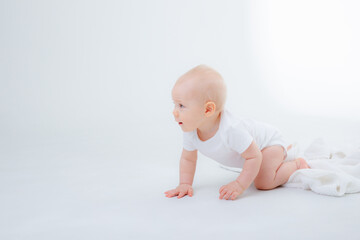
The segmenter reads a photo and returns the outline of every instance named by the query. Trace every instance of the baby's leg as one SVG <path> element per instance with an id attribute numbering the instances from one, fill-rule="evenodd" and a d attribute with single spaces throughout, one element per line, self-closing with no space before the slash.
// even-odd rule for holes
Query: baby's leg
<path id="1" fill-rule="evenodd" d="M 277 187 L 287 182 L 292 173 L 299 169 L 309 168 L 306 162 L 303 158 L 299 158 L 291 161 L 284 162 L 284 149 L 280 146 L 271 146 L 262 150 L 263 157 L 262 162 L 259 173 L 254 181 L 255 187 L 259 189 L 272 189 Z"/>

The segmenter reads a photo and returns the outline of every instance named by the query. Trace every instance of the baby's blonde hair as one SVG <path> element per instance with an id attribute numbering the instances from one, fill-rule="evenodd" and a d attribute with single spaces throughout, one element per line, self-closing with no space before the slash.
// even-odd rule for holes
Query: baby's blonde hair
<path id="1" fill-rule="evenodd" d="M 217 71 L 210 67 L 206 65 L 202 64 L 195 67 L 190 70 L 183 75 L 179 78 L 178 82 L 183 82 L 181 81 L 189 80 L 193 81 L 197 89 L 202 88 L 197 91 L 199 95 L 200 99 L 204 103 L 211 101 L 215 103 L 217 112 L 223 110 L 225 105 L 226 99 L 226 86 L 224 81 L 221 75 Z"/>

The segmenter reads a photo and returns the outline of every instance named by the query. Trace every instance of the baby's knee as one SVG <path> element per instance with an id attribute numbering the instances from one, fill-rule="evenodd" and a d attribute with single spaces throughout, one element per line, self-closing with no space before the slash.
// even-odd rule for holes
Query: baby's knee
<path id="1" fill-rule="evenodd" d="M 261 179 L 263 180 L 258 180 L 256 181 L 255 179 L 254 183 L 255 187 L 259 190 L 269 190 L 274 188 L 274 182 L 269 180 Z"/>

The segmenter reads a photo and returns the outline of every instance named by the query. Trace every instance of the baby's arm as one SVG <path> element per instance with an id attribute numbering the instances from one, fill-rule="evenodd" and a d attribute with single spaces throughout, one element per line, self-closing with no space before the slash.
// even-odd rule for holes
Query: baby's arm
<path id="1" fill-rule="evenodd" d="M 247 149 L 241 155 L 245 160 L 242 171 L 239 176 L 236 180 L 228 184 L 221 187 L 219 191 L 220 193 L 220 199 L 227 199 L 231 198 L 233 200 L 245 190 L 249 187 L 256 177 L 259 172 L 262 160 L 262 154 L 260 150 L 254 141 L 253 141 Z"/>
<path id="2" fill-rule="evenodd" d="M 253 141 L 246 151 L 244 151 L 241 155 L 245 160 L 242 171 L 237 179 L 236 179 L 244 189 L 244 190 L 248 188 L 254 180 L 258 174 L 259 172 L 262 160 L 262 154 L 260 150 L 254 141 Z"/>
<path id="3" fill-rule="evenodd" d="M 183 150 L 180 161 L 180 183 L 178 187 L 174 189 L 165 192 L 166 196 L 169 197 L 178 196 L 178 198 L 180 198 L 186 195 L 192 196 L 193 192 L 192 186 L 196 168 L 197 156 L 197 150 L 193 151 L 188 151 L 184 149 Z"/>

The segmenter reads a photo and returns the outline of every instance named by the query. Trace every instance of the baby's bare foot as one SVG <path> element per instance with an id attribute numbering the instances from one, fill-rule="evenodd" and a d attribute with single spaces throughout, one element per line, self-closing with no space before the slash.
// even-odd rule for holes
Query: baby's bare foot
<path id="1" fill-rule="evenodd" d="M 299 158 L 295 160 L 297 165 L 297 168 L 300 169 L 310 169 L 310 167 L 305 160 L 306 159 L 300 158 Z"/>

